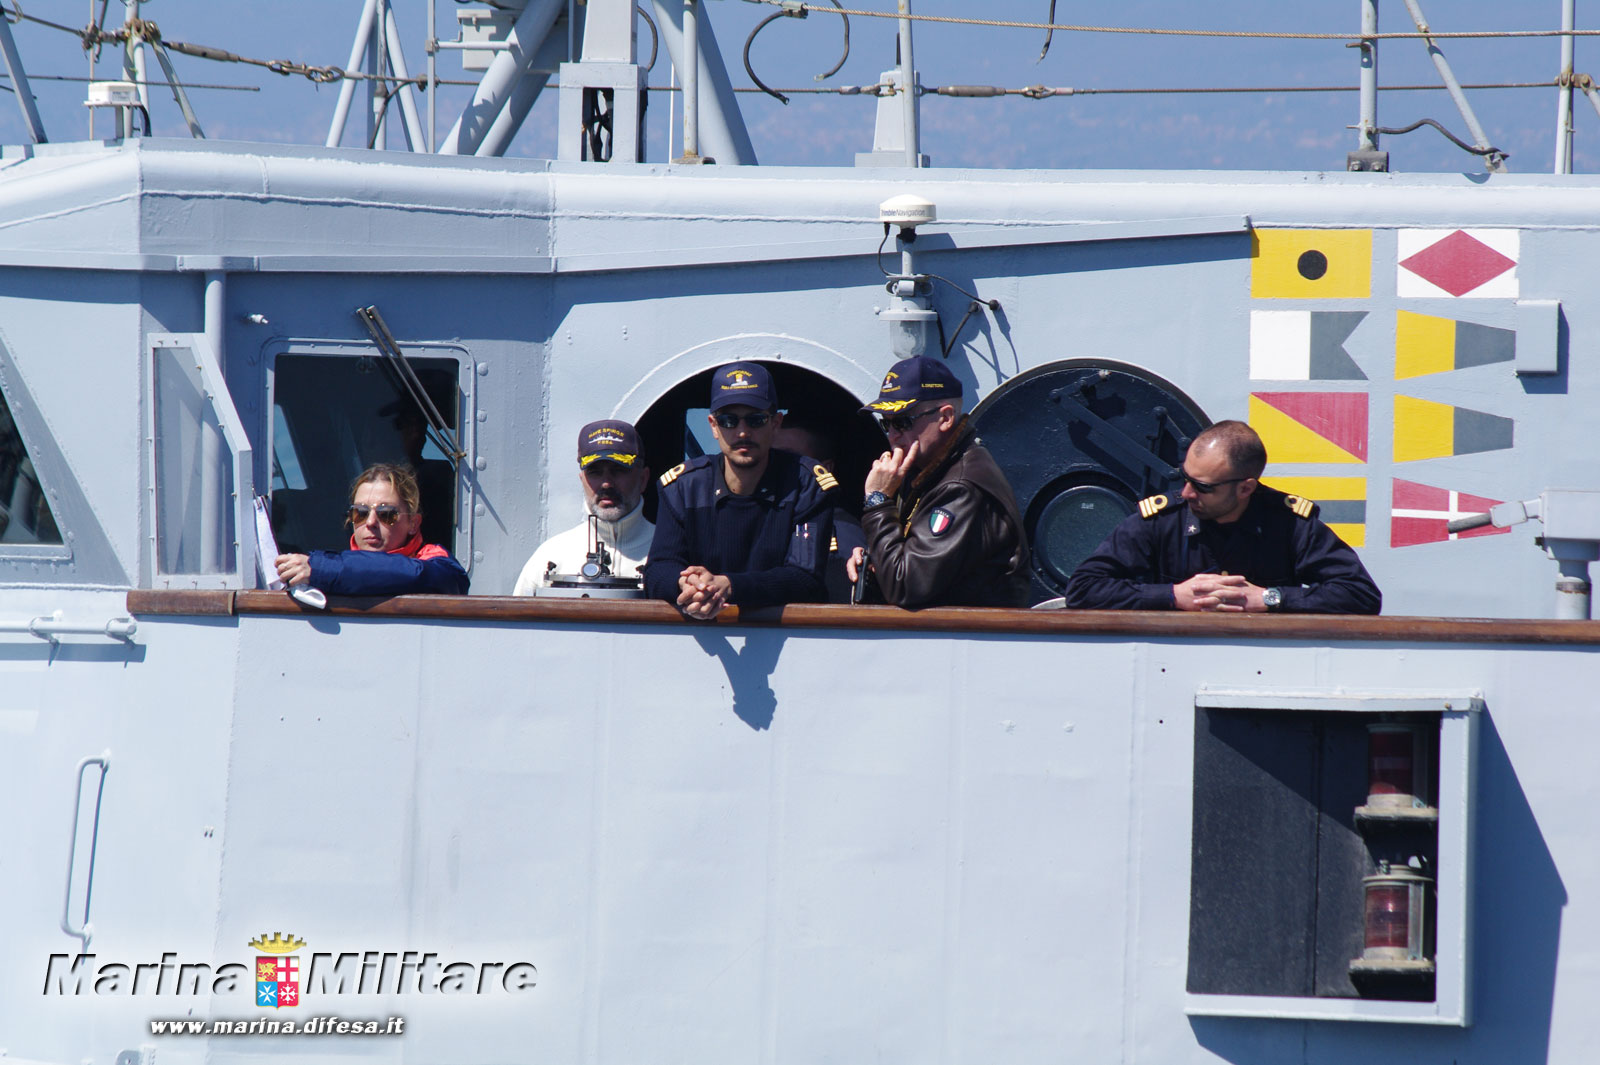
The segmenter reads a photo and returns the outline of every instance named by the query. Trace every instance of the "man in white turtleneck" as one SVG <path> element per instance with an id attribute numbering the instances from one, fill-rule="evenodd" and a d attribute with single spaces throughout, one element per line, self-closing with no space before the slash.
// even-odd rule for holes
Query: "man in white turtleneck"
<path id="1" fill-rule="evenodd" d="M 651 474 L 645 464 L 639 434 L 630 423 L 605 419 L 583 426 L 578 439 L 578 461 L 587 511 L 598 519 L 598 537 L 611 556 L 611 574 L 620 577 L 637 577 L 646 559 L 655 528 L 643 516 L 642 499 Z M 526 563 L 515 585 L 513 595 L 531 596 L 547 582 L 551 562 L 557 574 L 577 574 L 589 551 L 589 524 L 587 519 L 575 527 L 554 536 L 541 544 Z"/>

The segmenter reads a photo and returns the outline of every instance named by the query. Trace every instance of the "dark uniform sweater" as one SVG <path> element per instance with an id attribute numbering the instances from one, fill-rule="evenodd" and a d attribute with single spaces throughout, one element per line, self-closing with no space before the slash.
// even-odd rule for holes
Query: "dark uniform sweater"
<path id="1" fill-rule="evenodd" d="M 732 586 L 731 601 L 743 609 L 825 599 L 823 574 L 832 536 L 832 475 L 809 459 L 775 448 L 755 493 L 740 497 L 726 486 L 721 454 L 694 459 L 663 475 L 654 536 L 644 571 L 646 595 L 675 602 L 679 594 L 678 574 L 690 565 L 702 565 L 713 574 L 729 577 Z"/>
<path id="2" fill-rule="evenodd" d="M 1141 513 L 1125 518 L 1090 557 L 1078 566 L 1066 588 L 1066 606 L 1076 608 L 1115 609 L 1175 609 L 1173 586 L 1199 573 L 1240 574 L 1255 586 L 1282 590 L 1281 612 L 1376 614 L 1381 610 L 1381 593 L 1354 551 L 1319 519 L 1315 503 L 1258 485 L 1242 517 L 1224 525 L 1196 518 L 1181 498 L 1154 497 L 1141 503 Z"/>

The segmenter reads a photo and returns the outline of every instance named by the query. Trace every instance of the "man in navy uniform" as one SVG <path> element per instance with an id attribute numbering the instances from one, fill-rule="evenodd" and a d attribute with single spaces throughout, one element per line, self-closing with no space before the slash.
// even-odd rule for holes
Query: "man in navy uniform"
<path id="1" fill-rule="evenodd" d="M 827 601 L 840 604 L 852 603 L 853 582 L 847 573 L 848 561 L 858 549 L 864 550 L 864 541 L 859 519 L 836 498 L 833 514 L 833 534 L 824 573 Z M 832 436 L 822 424 L 796 415 L 792 410 L 783 417 L 781 425 L 774 437 L 773 447 L 801 455 L 820 465 L 831 474 L 836 474 L 837 449 Z"/>
<path id="2" fill-rule="evenodd" d="M 964 392 L 961 382 L 943 361 L 918 355 L 896 363 L 885 377 L 877 400 L 863 409 L 877 415 L 893 450 L 882 454 L 866 477 L 862 528 L 878 589 L 888 603 L 907 608 L 934 606 L 1026 606 L 1028 554 L 1021 515 L 1008 481 L 963 414 Z M 849 568 L 855 572 L 861 560 L 852 558 Z"/>
<path id="3" fill-rule="evenodd" d="M 1241 421 L 1221 421 L 1202 431 L 1192 442 L 1181 470 L 1184 483 L 1179 501 L 1160 494 L 1144 500 L 1075 571 L 1065 591 L 1067 607 L 1106 609 L 1174 609 L 1190 611 L 1378 614 L 1382 595 L 1354 551 L 1319 519 L 1316 503 L 1259 484 L 1268 456 L 1257 433 Z"/>
<path id="4" fill-rule="evenodd" d="M 771 376 L 754 362 L 738 362 L 720 368 L 713 374 L 709 421 L 721 453 L 691 460 L 662 475 L 655 532 L 644 571 L 646 595 L 674 602 L 688 618 L 712 619 L 730 604 L 746 609 L 825 599 L 823 576 L 832 534 L 832 474 L 811 459 L 771 447 L 781 421 Z"/>

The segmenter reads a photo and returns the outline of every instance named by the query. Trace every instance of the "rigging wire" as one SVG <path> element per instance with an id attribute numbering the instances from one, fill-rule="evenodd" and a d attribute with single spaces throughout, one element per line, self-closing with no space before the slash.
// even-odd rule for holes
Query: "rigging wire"
<path id="1" fill-rule="evenodd" d="M 808 14 L 803 10 L 786 8 L 768 15 L 755 26 L 747 37 L 743 49 L 743 63 L 748 76 L 759 89 L 785 105 L 790 101 L 782 91 L 770 89 L 754 71 L 750 56 L 751 48 L 756 37 L 767 25 L 781 18 L 805 18 Z M 815 76 L 814 80 L 823 81 L 839 71 L 847 60 L 850 52 L 850 37 L 849 22 L 847 14 L 843 19 L 843 53 L 834 66 L 824 73 Z M 831 0 L 835 7 L 843 10 L 839 0 Z"/>
<path id="2" fill-rule="evenodd" d="M 635 7 L 636 12 L 644 19 L 650 30 L 652 41 L 649 60 L 643 68 L 646 74 L 653 70 L 658 56 L 659 46 L 659 32 L 653 17 L 642 7 Z"/>
<path id="3" fill-rule="evenodd" d="M 1051 28 L 1047 31 L 1045 40 L 1038 58 L 1037 62 L 1042 62 L 1050 49 L 1053 37 L 1056 8 L 1056 0 L 1050 0 L 1047 21 L 1052 24 Z"/>
<path id="4" fill-rule="evenodd" d="M 1402 135 L 1416 130 L 1424 125 L 1431 126 L 1461 149 L 1472 154 L 1482 156 L 1497 156 L 1506 159 L 1511 154 L 1490 146 L 1480 147 L 1469 144 L 1452 133 L 1438 121 L 1430 118 L 1422 118 L 1408 126 L 1397 128 L 1382 127 L 1374 129 L 1374 133 L 1386 135 Z"/>
<path id="5" fill-rule="evenodd" d="M 1305 86 L 1176 87 L 1132 87 L 1128 88 L 1062 87 L 1057 88 L 1037 85 L 1018 88 L 991 86 L 919 86 L 918 93 L 955 98 L 1021 96 L 1033 99 L 1098 95 L 1340 93 L 1360 91 L 1355 85 Z M 801 94 L 878 97 L 898 94 L 898 88 L 876 83 L 862 86 L 814 87 L 783 87 L 780 91 L 786 94 Z M 1547 89 L 1561 84 L 1556 80 L 1549 81 L 1464 84 L 1461 88 L 1472 90 L 1503 89 Z M 1425 91 L 1448 91 L 1446 86 L 1435 84 L 1380 86 L 1380 92 Z M 682 87 L 670 85 L 647 86 L 652 92 L 680 92 Z M 732 91 L 739 94 L 759 94 L 767 91 L 759 88 L 735 86 Z M 549 87 L 559 87 L 559 82 L 551 81 Z"/>
<path id="6" fill-rule="evenodd" d="M 180 82 L 180 87 L 187 89 L 256 92 L 262 91 L 259 86 L 201 83 Z M 51 81 L 73 83 L 93 83 L 104 79 L 82 76 L 29 73 L 29 81 Z M 146 80 L 132 83 L 143 88 L 159 88 L 167 86 L 166 82 L 153 82 Z M 0 82 L 9 82 L 9 75 L 0 70 Z M 8 84 L 0 84 L 0 90 L 13 91 Z"/>
<path id="7" fill-rule="evenodd" d="M 785 0 L 746 0 L 746 2 L 831 14 L 895 20 L 1003 28 L 1058 30 L 1075 32 L 1169 36 L 1348 41 L 1374 41 L 1390 39 L 1476 39 L 1598 36 L 1600 30 L 1550 30 L 1389 32 L 1369 34 L 1187 29 L 1148 27 L 1131 27 L 988 19 L 837 8 L 837 10 L 817 4 Z"/>

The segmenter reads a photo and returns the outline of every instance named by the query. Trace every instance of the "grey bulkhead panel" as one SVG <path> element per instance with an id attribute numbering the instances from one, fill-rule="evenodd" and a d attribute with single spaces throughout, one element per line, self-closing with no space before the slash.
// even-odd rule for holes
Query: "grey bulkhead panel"
<path id="1" fill-rule="evenodd" d="M 117 745 L 95 906 L 100 957 L 249 958 L 245 942 L 268 930 L 299 933 L 312 951 L 423 950 L 535 962 L 540 980 L 527 1005 L 413 997 L 322 1000 L 318 1012 L 392 1011 L 409 1017 L 408 1053 L 423 1061 L 494 1060 L 532 1044 L 563 1060 L 748 1060 L 774 1044 L 810 1060 L 878 1049 L 890 1057 L 956 1061 L 1003 1047 L 1009 1061 L 1058 1060 L 1065 1045 L 1093 1060 L 1236 1061 L 1242 1043 L 1276 1056 L 1486 1063 L 1512 1059 L 1535 1043 L 1556 1062 L 1582 1053 L 1593 949 L 1560 934 L 1566 901 L 1593 895 L 1582 745 L 1545 743 L 1571 723 L 1565 692 L 1581 688 L 1589 655 L 1581 649 L 1386 646 L 901 635 L 882 640 L 820 630 L 686 632 L 675 626 L 603 631 L 579 625 L 430 624 L 250 617 L 212 621 L 150 618 L 141 632 L 152 682 L 130 689 L 120 715 L 74 719 L 78 746 Z M 1195 705 L 1202 689 L 1436 692 L 1480 688 L 1488 713 L 1480 755 L 1470 990 L 1477 1007 L 1470 1028 L 1187 1017 L 1185 990 Z M 11 1015 L 13 1041 L 36 1059 L 74 1061 L 137 1042 L 152 1001 L 45 999 L 48 1027 Z M 0 1018 L 38 1001 L 36 959 L 70 942 L 19 905 L 6 912 L 25 971 Z M 204 761 L 199 797 L 167 809 L 178 751 Z M 49 795 L 49 823 L 68 820 L 64 787 Z M 217 1039 L 207 1053 L 226 1062 L 250 1048 Z M 245 1015 L 247 1002 L 213 1001 L 211 1016 Z M 232 687 L 232 713 L 219 715 L 207 694 Z M 1350 1003 L 1376 1017 L 1403 1011 L 1393 1003 Z M 156 890 L 182 861 L 183 893 Z M 633 677 L 671 675 L 670 690 L 637 685 Z M 462 663 L 515 661 L 515 676 Z M 195 728 L 198 748 L 174 742 L 175 728 Z M 342 680 L 306 662 L 346 662 Z M 1272 868 L 1241 868 L 1241 890 Z M 371 662 L 387 663 L 381 690 L 372 688 Z M 891 677 L 875 667 L 888 652 L 900 666 Z M 202 716 L 157 714 L 172 703 Z M 54 750 L 69 732 L 39 735 Z M 172 1046 L 180 1062 L 203 1047 Z"/>
<path id="2" fill-rule="evenodd" d="M 136 582 L 141 552 L 142 419 L 141 276 L 133 273 L 26 269 L 0 267 L 0 384 L 61 531 L 63 543 L 59 548 L 0 546 L 0 584 L 56 583 L 124 586 Z"/>

